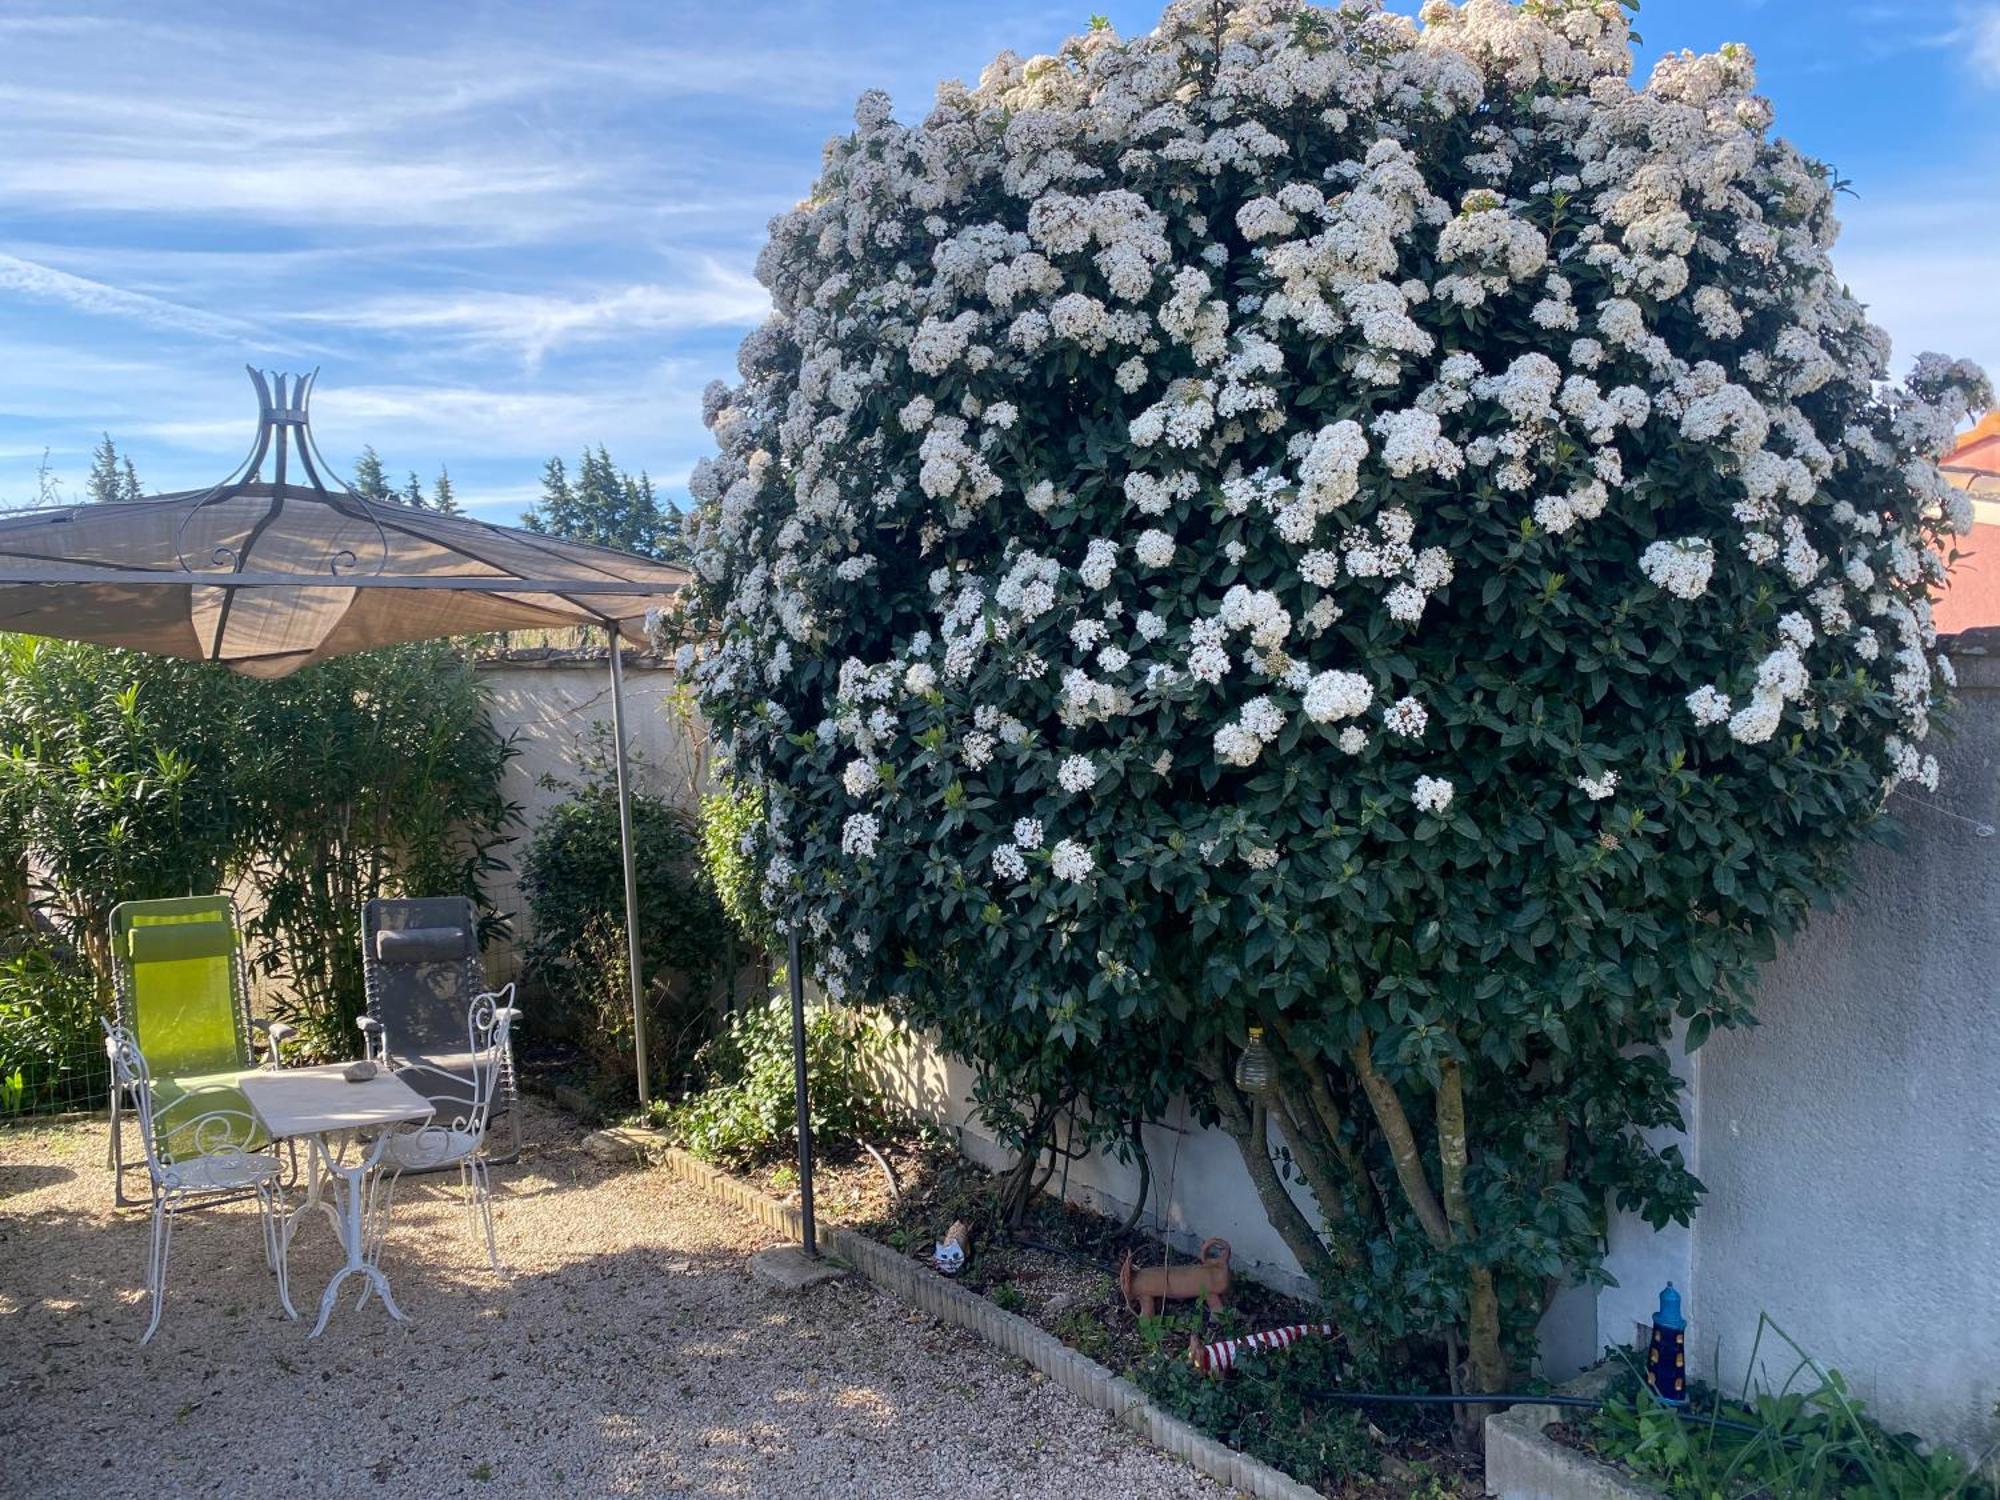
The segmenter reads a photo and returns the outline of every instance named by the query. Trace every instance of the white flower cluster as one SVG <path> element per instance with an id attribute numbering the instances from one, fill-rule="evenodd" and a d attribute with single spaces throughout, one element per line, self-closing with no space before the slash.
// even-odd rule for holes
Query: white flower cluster
<path id="1" fill-rule="evenodd" d="M 1450 780 L 1425 775 L 1417 777 L 1412 789 L 1411 800 L 1419 811 L 1441 817 L 1448 809 L 1454 797 L 1454 786 Z"/>
<path id="2" fill-rule="evenodd" d="M 1316 856 L 1302 819 L 1362 794 L 1437 816 L 1453 805 L 1456 761 L 1543 712 L 1534 695 L 1469 688 L 1554 659 L 1588 712 L 1589 661 L 1622 657 L 1616 701 L 1651 692 L 1708 775 L 1755 774 L 1783 730 L 1861 754 L 1887 783 L 1928 774 L 1920 746 L 1944 678 L 1927 593 L 1943 576 L 1938 541 L 1968 515 L 1932 461 L 1988 387 L 1974 367 L 1929 355 L 1893 385 L 1885 342 L 1832 270 L 1832 189 L 1770 126 L 1747 52 L 1671 56 L 1637 80 L 1622 8 L 1602 0 L 1429 0 L 1419 22 L 1363 0 L 1329 9 L 1174 0 L 1157 28 L 1130 40 L 1099 26 L 1047 58 L 1004 56 L 907 125 L 870 94 L 805 202 L 776 220 L 759 268 L 775 314 L 739 351 L 740 385 L 703 396 L 718 452 L 696 469 L 689 621 L 705 642 L 692 676 L 735 775 L 762 790 L 769 817 L 755 844 L 772 910 L 816 923 L 842 983 L 872 971 L 889 944 L 858 947 L 878 887 L 909 903 L 952 864 L 1021 902 L 1138 867 L 1119 842 L 1172 826 L 1203 881 Z M 1591 745 L 1639 801 L 1647 743 Z M 1295 806 L 1238 806 L 1282 761 Z M 1544 775 L 1601 802 L 1620 779 L 1551 768 Z M 830 866 L 867 859 L 869 881 L 819 878 Z"/>
<path id="3" fill-rule="evenodd" d="M 1675 541 L 1660 541 L 1650 544 L 1640 556 L 1640 568 L 1649 581 L 1680 600 L 1697 600 L 1707 589 L 1715 566 L 1715 551 L 1712 543 L 1703 538 L 1691 537 Z"/>
<path id="4" fill-rule="evenodd" d="M 1269 697 L 1257 697 L 1244 705 L 1237 720 L 1224 725 L 1216 731 L 1214 739 L 1217 758 L 1224 764 L 1241 767 L 1253 764 L 1259 759 L 1264 747 L 1277 737 L 1284 727 L 1284 716 Z"/>

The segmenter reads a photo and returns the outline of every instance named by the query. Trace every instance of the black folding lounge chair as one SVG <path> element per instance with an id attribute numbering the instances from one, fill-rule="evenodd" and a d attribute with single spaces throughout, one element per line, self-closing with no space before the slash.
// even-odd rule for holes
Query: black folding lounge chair
<path id="1" fill-rule="evenodd" d="M 367 1014 L 360 1023 L 370 1040 L 369 1053 L 385 1057 L 411 1087 L 433 1101 L 441 1123 L 466 1114 L 475 1105 L 475 1061 L 466 1021 L 471 1000 L 488 989 L 480 957 L 475 908 L 467 897 L 375 899 L 364 906 L 362 933 Z M 496 1162 L 512 1162 L 520 1153 L 520 1123 L 511 1043 L 501 1061 L 488 1137 Z"/>

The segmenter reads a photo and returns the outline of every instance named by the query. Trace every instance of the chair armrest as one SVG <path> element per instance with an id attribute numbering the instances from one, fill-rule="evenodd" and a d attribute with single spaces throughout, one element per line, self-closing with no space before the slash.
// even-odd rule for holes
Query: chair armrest
<path id="1" fill-rule="evenodd" d="M 356 1019 L 356 1025 L 363 1037 L 363 1056 L 385 1064 L 387 1055 L 386 1040 L 386 1030 L 380 1021 L 364 1014 Z"/>
<path id="2" fill-rule="evenodd" d="M 253 1032 L 262 1034 L 268 1046 L 269 1057 L 266 1066 L 274 1070 L 283 1067 L 282 1046 L 297 1036 L 296 1028 L 285 1022 L 252 1019 L 251 1026 Z"/>

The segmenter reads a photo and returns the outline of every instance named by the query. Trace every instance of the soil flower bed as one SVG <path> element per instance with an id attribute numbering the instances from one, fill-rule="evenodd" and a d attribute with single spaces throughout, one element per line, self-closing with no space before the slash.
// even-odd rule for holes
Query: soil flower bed
<path id="1" fill-rule="evenodd" d="M 1048 1331 L 1079 1352 L 1128 1377 L 1156 1401 L 1209 1435 L 1334 1496 L 1366 1500 L 1479 1495 L 1482 1475 L 1476 1458 L 1453 1449 L 1446 1411 L 1366 1410 L 1326 1400 L 1327 1392 L 1364 1383 L 1349 1352 L 1333 1341 L 1309 1339 L 1275 1355 L 1249 1355 L 1225 1378 L 1203 1377 L 1187 1358 L 1191 1335 L 1207 1341 L 1315 1318 L 1312 1306 L 1237 1276 L 1222 1314 L 1209 1314 L 1196 1303 L 1173 1303 L 1161 1317 L 1138 1317 L 1120 1299 L 1116 1267 L 1129 1250 L 1139 1265 L 1159 1265 L 1166 1256 L 1158 1239 L 1083 1208 L 1039 1196 L 1012 1232 L 1000 1224 L 993 1176 L 942 1144 L 913 1138 L 877 1146 L 882 1164 L 859 1149 L 834 1150 L 815 1167 L 815 1206 L 822 1218 L 843 1224 L 924 1262 L 955 1220 L 973 1227 L 973 1253 L 958 1282 Z M 797 1169 L 785 1161 L 742 1173 L 771 1196 L 797 1203 Z"/>

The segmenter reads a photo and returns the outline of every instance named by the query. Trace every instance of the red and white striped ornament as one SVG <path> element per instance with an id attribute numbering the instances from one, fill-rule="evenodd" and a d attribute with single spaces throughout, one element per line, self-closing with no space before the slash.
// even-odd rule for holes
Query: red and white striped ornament
<path id="1" fill-rule="evenodd" d="M 1283 1350 L 1308 1335 L 1331 1336 L 1336 1332 L 1330 1323 L 1300 1323 L 1205 1344 L 1190 1334 L 1190 1359 L 1197 1371 L 1208 1374 L 1219 1374 L 1233 1368 L 1237 1359 L 1244 1353 Z"/>

